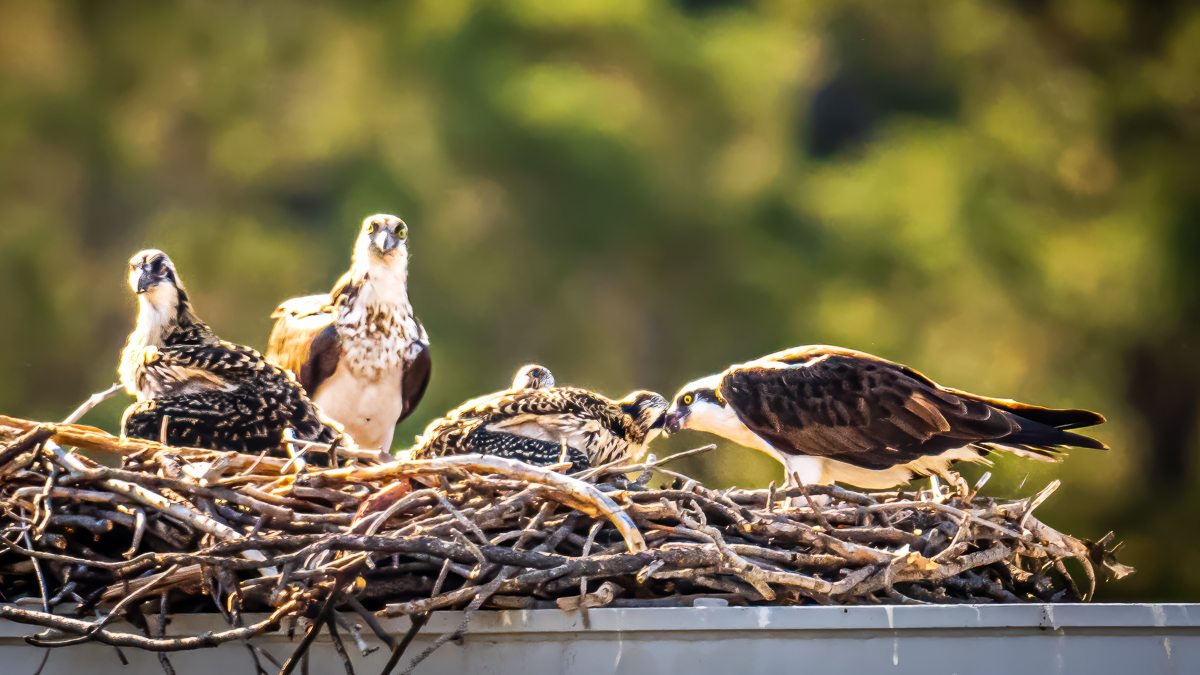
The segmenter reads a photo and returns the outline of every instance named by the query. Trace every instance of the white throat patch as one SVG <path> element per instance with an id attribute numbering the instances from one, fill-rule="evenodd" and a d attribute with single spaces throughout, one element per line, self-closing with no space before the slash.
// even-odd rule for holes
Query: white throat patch
<path id="1" fill-rule="evenodd" d="M 747 447 L 763 450 L 779 457 L 779 454 L 771 444 L 754 433 L 742 423 L 730 406 L 724 406 L 704 400 L 696 400 L 689 408 L 689 413 L 683 422 L 683 428 L 709 432 L 726 438 Z"/>
<path id="2" fill-rule="evenodd" d="M 179 303 L 178 291 L 173 285 L 163 283 L 155 285 L 143 293 L 138 295 L 139 311 L 135 329 L 130 335 L 118 368 L 121 382 L 129 393 L 136 396 L 142 401 L 149 397 L 146 391 L 139 391 L 137 373 L 142 364 L 142 351 L 147 347 L 157 347 L 162 345 L 162 338 L 169 325 L 175 321 Z"/>

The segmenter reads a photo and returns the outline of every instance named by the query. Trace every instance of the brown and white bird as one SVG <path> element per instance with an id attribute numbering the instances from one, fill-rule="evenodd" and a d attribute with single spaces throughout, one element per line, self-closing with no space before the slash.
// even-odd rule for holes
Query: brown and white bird
<path id="1" fill-rule="evenodd" d="M 535 465 L 557 464 L 565 447 L 567 460 L 572 463 L 572 472 L 614 461 L 633 459 L 643 454 L 648 443 L 660 433 L 668 403 L 663 397 L 652 392 L 636 391 L 617 402 L 583 389 L 554 386 L 549 371 L 539 366 L 526 366 L 516 375 L 512 388 L 471 400 L 428 426 L 411 453 L 414 459 L 460 454 L 488 454 L 516 459 Z"/>
<path id="2" fill-rule="evenodd" d="M 548 368 L 535 364 L 529 364 L 519 369 L 514 377 L 511 389 L 545 389 L 554 387 L 556 383 L 552 373 Z"/>
<path id="3" fill-rule="evenodd" d="M 122 384 L 139 401 L 127 409 L 122 420 L 123 434 L 128 437 L 165 441 L 171 445 L 254 452 L 280 447 L 285 429 L 292 429 L 298 439 L 330 443 L 341 434 L 323 420 L 298 383 L 285 370 L 270 364 L 255 350 L 220 340 L 197 316 L 171 260 L 160 250 L 143 250 L 129 261 L 129 284 L 138 297 L 139 309 L 137 323 L 124 348 L 119 369 Z"/>
<path id="4" fill-rule="evenodd" d="M 396 425 L 410 415 L 423 397 L 430 379 L 431 365 L 428 336 L 413 312 L 407 293 L 408 252 L 406 224 L 395 216 L 380 214 L 365 218 L 355 246 L 352 268 L 338 280 L 331 293 L 291 299 L 281 304 L 272 316 L 277 319 L 270 338 L 267 360 L 292 371 L 323 412 L 337 421 L 361 448 L 390 450 Z"/>
<path id="5" fill-rule="evenodd" d="M 765 451 L 784 464 L 788 483 L 824 484 L 839 481 L 866 488 L 885 489 L 907 481 L 915 475 L 943 474 L 954 461 L 985 462 L 990 450 L 1001 450 L 1035 460 L 1054 461 L 1066 446 L 1106 449 L 1104 443 L 1068 430 L 1103 424 L 1103 416 L 1086 410 L 1045 408 L 1007 400 L 990 398 L 943 387 L 911 368 L 854 350 L 828 346 L 807 346 L 772 354 L 685 385 L 676 396 L 667 417 L 665 434 L 689 428 L 716 434 L 748 447 Z"/>

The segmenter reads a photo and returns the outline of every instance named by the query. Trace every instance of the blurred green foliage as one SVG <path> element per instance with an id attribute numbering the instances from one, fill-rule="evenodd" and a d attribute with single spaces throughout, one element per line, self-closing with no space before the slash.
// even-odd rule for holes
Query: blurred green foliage
<path id="1" fill-rule="evenodd" d="M 1200 550 L 1190 532 L 1197 507 L 1197 415 L 1200 403 L 1200 10 L 1188 3 L 1087 0 L 790 1 L 430 0 L 403 3 L 183 2 L 153 3 L 3 0 L 0 14 L 0 412 L 59 419 L 88 394 L 110 384 L 136 308 L 124 285 L 126 258 L 151 245 L 170 252 L 202 315 L 224 338 L 264 348 L 275 304 L 291 296 L 327 290 L 347 264 L 358 224 L 370 212 L 396 212 L 411 226 L 411 297 L 433 340 L 434 376 L 427 400 L 397 436 L 404 443 L 437 415 L 470 396 L 500 388 L 522 362 L 543 362 L 560 380 L 616 396 L 643 387 L 671 396 L 682 383 L 765 353 L 801 344 L 835 343 L 907 363 L 950 386 L 1053 406 L 1087 407 L 1110 417 L 1098 433 L 1112 452 L 1076 451 L 1060 466 L 1001 458 L 988 489 L 998 495 L 1031 494 L 1057 475 L 1065 484 L 1038 512 L 1053 525 L 1094 539 L 1115 528 L 1139 574 L 1099 591 L 1108 600 L 1200 600 L 1200 578 L 1187 566 Z M 767 457 L 725 443 L 719 452 L 679 463 L 682 469 L 716 486 L 762 486 L 782 473 Z M 114 431 L 127 398 L 108 403 L 87 419 Z M 714 440 L 687 432 L 653 448 L 659 455 Z"/>

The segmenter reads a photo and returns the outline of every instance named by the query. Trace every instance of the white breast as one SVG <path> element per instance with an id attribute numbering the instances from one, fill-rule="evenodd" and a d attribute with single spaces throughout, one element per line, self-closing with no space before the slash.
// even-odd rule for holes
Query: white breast
<path id="1" fill-rule="evenodd" d="M 353 303 L 342 306 L 336 321 L 337 329 L 343 340 L 342 362 L 361 379 L 372 380 L 383 377 L 402 368 L 404 358 L 413 356 L 418 347 L 415 342 L 423 337 L 413 314 L 407 298 L 404 267 L 396 268 L 375 262 L 362 278 L 358 293 Z"/>
<path id="2" fill-rule="evenodd" d="M 135 329 L 130 335 L 123 351 L 118 370 L 121 381 L 129 394 L 137 396 L 139 402 L 163 395 L 146 376 L 143 352 L 147 347 L 161 347 L 163 332 L 169 324 L 178 304 L 177 296 L 164 285 L 157 285 L 149 291 L 138 296 L 139 304 L 139 312 Z"/>
<path id="3" fill-rule="evenodd" d="M 402 410 L 401 381 L 401 370 L 397 368 L 381 373 L 376 379 L 368 381 L 359 378 L 346 367 L 342 362 L 334 374 L 321 385 L 314 400 L 323 413 L 340 423 L 360 448 L 390 450 L 396 424 Z"/>

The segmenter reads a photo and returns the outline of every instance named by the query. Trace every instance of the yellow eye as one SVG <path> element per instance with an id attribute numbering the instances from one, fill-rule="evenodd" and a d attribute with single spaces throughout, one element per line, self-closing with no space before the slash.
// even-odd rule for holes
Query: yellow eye
<path id="1" fill-rule="evenodd" d="M 685 406 L 686 405 L 690 405 L 693 401 L 693 396 L 689 394 L 684 396 L 682 400 Z"/>

